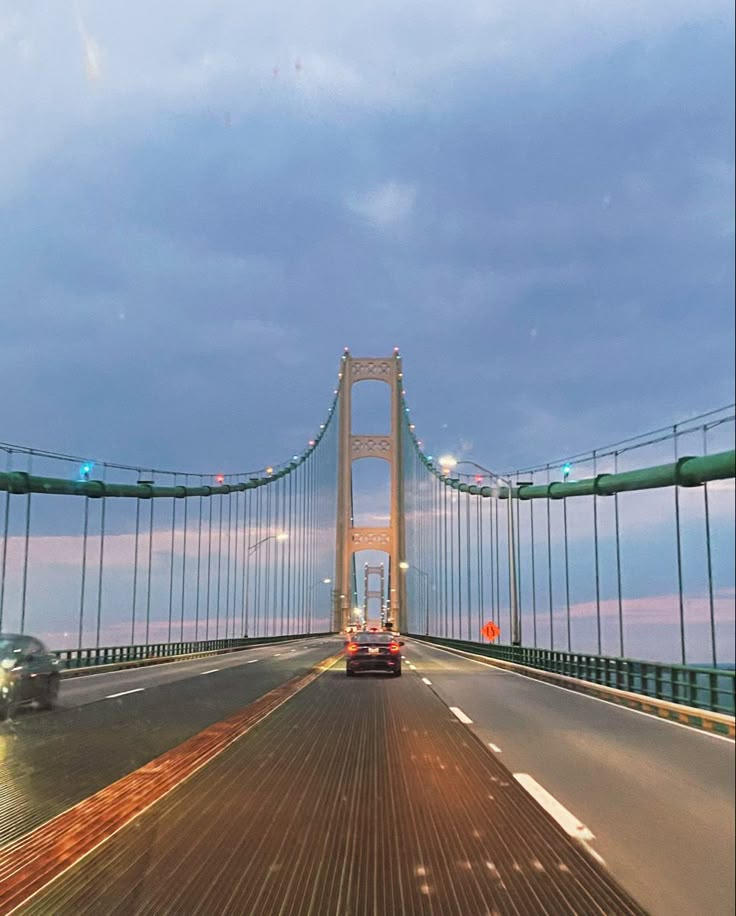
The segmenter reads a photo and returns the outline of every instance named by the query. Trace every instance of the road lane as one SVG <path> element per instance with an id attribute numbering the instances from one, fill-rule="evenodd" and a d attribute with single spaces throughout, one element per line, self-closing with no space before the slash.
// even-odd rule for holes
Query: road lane
<path id="1" fill-rule="evenodd" d="M 260 645 L 233 652 L 160 664 L 90 674 L 72 678 L 63 679 L 60 687 L 59 706 L 65 708 L 96 702 L 111 693 L 142 687 L 147 688 L 159 685 L 174 683 L 216 666 L 222 670 L 237 667 L 257 658 L 273 656 L 274 646 Z M 324 647 L 324 638 L 316 639 L 309 645 L 302 639 L 293 643 L 279 644 L 287 647 L 284 652 L 290 654 L 293 648 L 298 652 L 311 651 L 318 646 Z"/>
<path id="2" fill-rule="evenodd" d="M 449 705 L 460 707 L 473 721 L 472 728 L 514 773 L 528 773 L 594 833 L 595 841 L 591 844 L 626 887 L 654 914 L 678 916 L 734 914 L 734 743 L 698 730 L 685 728 L 486 665 L 407 639 L 405 650 L 421 675 L 431 680 L 433 690 Z"/>
<path id="3" fill-rule="evenodd" d="M 232 714 L 295 675 L 306 671 L 342 646 L 340 639 L 318 639 L 313 646 L 274 659 L 266 655 L 256 660 L 243 657 L 249 653 L 218 657 L 219 670 L 201 678 L 204 662 L 213 667 L 213 657 L 164 666 L 179 669 L 162 678 L 160 670 L 136 670 L 138 676 L 123 682 L 139 686 L 121 686 L 120 679 L 112 674 L 78 679 L 96 684 L 78 684 L 82 689 L 74 705 L 64 698 L 61 707 L 48 713 L 24 708 L 0 728 L 0 847 L 207 727 Z"/>

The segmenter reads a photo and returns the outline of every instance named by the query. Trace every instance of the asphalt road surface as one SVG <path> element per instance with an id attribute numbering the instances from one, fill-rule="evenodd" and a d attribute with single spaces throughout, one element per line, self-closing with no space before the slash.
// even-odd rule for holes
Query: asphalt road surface
<path id="1" fill-rule="evenodd" d="M 474 916 L 521 914 L 638 914 L 644 912 L 618 885 L 578 839 L 571 838 L 530 796 L 495 755 L 430 688 L 407 666 L 401 679 L 369 674 L 348 680 L 340 663 L 278 707 L 262 721 L 50 883 L 16 912 L 60 916 L 90 914 L 253 914 L 257 916 Z"/>

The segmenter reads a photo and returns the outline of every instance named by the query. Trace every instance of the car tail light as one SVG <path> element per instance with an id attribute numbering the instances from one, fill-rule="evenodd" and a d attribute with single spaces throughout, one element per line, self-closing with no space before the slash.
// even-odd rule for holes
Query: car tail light
<path id="1" fill-rule="evenodd" d="M 400 646 L 399 644 L 395 642 L 391 642 L 389 645 L 389 649 L 392 653 L 396 653 L 400 651 Z"/>
<path id="2" fill-rule="evenodd" d="M 350 643 L 347 648 L 348 652 L 352 653 L 357 652 L 358 648 L 359 648 L 358 644 L 354 643 Z"/>

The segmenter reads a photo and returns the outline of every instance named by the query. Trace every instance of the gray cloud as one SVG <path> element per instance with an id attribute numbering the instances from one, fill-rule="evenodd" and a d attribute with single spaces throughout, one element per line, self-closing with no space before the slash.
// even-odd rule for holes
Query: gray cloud
<path id="1" fill-rule="evenodd" d="M 293 23 L 277 23 L 263 4 L 246 17 L 235 3 L 206 6 L 192 0 L 169 23 L 161 9 L 81 6 L 87 33 L 100 45 L 100 78 L 90 87 L 74 16 L 38 17 L 19 3 L 0 28 L 7 74 L 23 77 L 23 90 L 7 110 L 17 144 L 1 183 L 0 257 L 3 285 L 0 381 L 8 389 L 23 383 L 24 399 L 7 406 L 4 438 L 161 464 L 236 466 L 246 449 L 256 464 L 290 452 L 312 435 L 331 393 L 340 348 L 379 353 L 403 345 L 410 402 L 428 445 L 442 439 L 444 422 L 496 464 L 526 463 L 630 432 L 729 397 L 733 357 L 728 335 L 733 284 L 731 89 L 725 90 L 732 45 L 718 20 L 731 21 L 723 3 L 701 8 L 695 23 L 692 3 L 670 3 L 657 14 L 622 3 L 597 5 L 575 19 L 561 5 L 529 4 L 488 17 L 485 3 L 445 15 L 375 4 L 363 19 L 322 6 L 318 20 L 301 11 Z M 56 79 L 55 111 L 48 98 L 49 79 Z M 85 410 L 59 411 L 59 398 Z M 416 29 L 394 30 L 412 15 Z"/>

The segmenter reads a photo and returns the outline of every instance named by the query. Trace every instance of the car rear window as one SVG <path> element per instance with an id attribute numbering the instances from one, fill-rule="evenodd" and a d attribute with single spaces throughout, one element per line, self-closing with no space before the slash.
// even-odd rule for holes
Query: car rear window
<path id="1" fill-rule="evenodd" d="M 354 641 L 358 643 L 374 643 L 387 644 L 391 642 L 393 638 L 390 634 L 382 633 L 377 633 L 364 632 L 355 634 Z"/>

